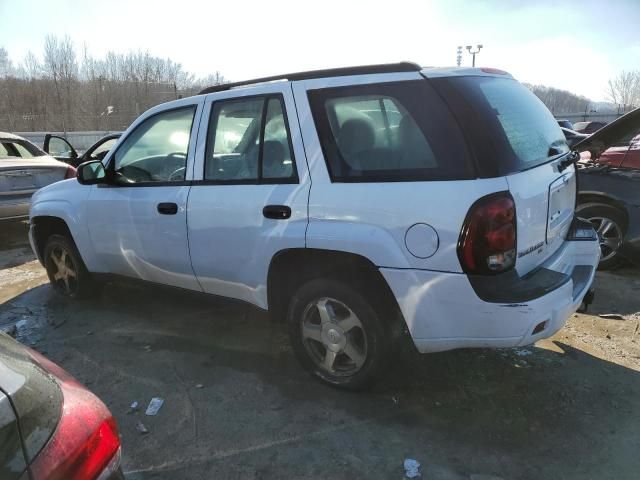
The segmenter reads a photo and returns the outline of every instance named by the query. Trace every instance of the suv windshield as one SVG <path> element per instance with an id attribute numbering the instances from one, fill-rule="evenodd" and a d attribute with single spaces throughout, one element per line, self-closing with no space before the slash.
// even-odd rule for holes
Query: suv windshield
<path id="1" fill-rule="evenodd" d="M 481 176 L 486 177 L 505 175 L 535 167 L 570 151 L 562 131 L 551 113 L 541 101 L 527 88 L 513 79 L 484 76 L 434 78 L 433 83 L 442 94 L 449 104 L 472 144 Z"/>

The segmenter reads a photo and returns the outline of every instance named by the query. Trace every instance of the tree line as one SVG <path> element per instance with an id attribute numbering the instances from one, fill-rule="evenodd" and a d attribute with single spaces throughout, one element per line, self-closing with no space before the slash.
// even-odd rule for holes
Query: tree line
<path id="1" fill-rule="evenodd" d="M 93 57 L 84 46 L 79 55 L 70 37 L 45 36 L 42 60 L 30 51 L 20 62 L 14 64 L 5 48 L 0 45 L 0 131 L 54 131 L 123 130 L 140 114 L 156 104 L 195 94 L 205 86 L 223 83 L 225 78 L 218 72 L 203 78 L 198 78 L 183 69 L 182 65 L 169 59 L 152 56 L 149 52 L 139 51 L 124 54 L 109 52 L 102 58 Z M 592 111 L 590 99 L 568 91 L 542 85 L 527 85 L 556 116 Z M 613 104 L 613 110 L 622 113 L 640 105 L 640 70 L 621 73 L 608 82 L 607 95 Z"/>
<path id="2" fill-rule="evenodd" d="M 206 86 L 223 83 L 225 78 L 218 72 L 203 78 L 198 78 L 183 69 L 181 64 L 168 59 L 153 56 L 148 52 L 138 51 L 125 54 L 109 52 L 102 58 L 92 56 L 85 46 L 79 55 L 70 38 L 49 35 L 45 38 L 42 59 L 30 52 L 17 64 L 12 61 L 6 49 L 0 46 L 0 131 L 56 131 L 123 130 L 140 114 L 149 108 L 160 103 L 195 94 Z"/>

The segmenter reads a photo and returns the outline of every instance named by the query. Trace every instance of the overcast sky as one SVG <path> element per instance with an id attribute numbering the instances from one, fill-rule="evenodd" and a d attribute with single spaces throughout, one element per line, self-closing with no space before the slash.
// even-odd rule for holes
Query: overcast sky
<path id="1" fill-rule="evenodd" d="M 111 50 L 122 52 L 140 49 L 182 63 L 185 69 L 201 77 L 219 70 L 227 79 L 234 80 L 316 68 L 409 60 L 425 65 L 445 66 L 455 64 L 456 46 L 481 43 L 485 46 L 477 58 L 477 65 L 504 68 L 521 81 L 563 88 L 599 100 L 605 100 L 607 80 L 623 70 L 640 68 L 640 0 L 464 1 L 345 0 L 293 1 L 271 0 L 180 1 L 150 0 L 0 0 L 0 46 L 6 47 L 16 64 L 30 50 L 41 56 L 45 34 L 70 35 L 79 53 L 84 43 L 95 57 Z M 465 52 L 462 63 L 469 66 L 472 58 Z"/>

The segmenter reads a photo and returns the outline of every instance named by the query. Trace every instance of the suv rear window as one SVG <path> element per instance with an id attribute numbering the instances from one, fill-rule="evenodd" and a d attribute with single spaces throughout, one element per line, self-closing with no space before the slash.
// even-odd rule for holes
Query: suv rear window
<path id="1" fill-rule="evenodd" d="M 483 76 L 433 78 L 433 84 L 446 100 L 462 126 L 472 145 L 481 177 L 501 176 L 535 167 L 570 151 L 563 133 L 554 117 L 542 102 L 528 89 L 514 79 Z"/>
<path id="2" fill-rule="evenodd" d="M 417 80 L 378 84 L 372 84 L 313 90 L 308 93 L 313 115 L 332 181 L 344 182 L 414 181 L 462 179 L 474 178 L 464 140 L 450 112 L 426 80 Z"/>

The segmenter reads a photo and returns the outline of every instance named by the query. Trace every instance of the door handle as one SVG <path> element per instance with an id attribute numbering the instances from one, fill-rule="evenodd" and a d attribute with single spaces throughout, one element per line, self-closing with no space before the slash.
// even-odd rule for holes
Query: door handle
<path id="1" fill-rule="evenodd" d="M 174 215 L 178 212 L 178 207 L 176 203 L 168 202 L 164 202 L 157 205 L 157 209 L 158 213 L 165 215 Z"/>
<path id="2" fill-rule="evenodd" d="M 290 207 L 283 205 L 268 205 L 263 208 L 263 213 L 264 217 L 271 219 L 281 220 L 290 218 L 291 214 L 291 210 Z"/>

